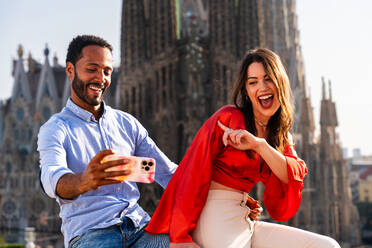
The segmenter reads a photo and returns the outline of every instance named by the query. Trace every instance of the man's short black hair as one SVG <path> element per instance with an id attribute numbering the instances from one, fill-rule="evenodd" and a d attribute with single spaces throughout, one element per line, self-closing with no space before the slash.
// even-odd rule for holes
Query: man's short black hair
<path id="1" fill-rule="evenodd" d="M 108 48 L 112 54 L 113 47 L 112 49 L 112 47 L 107 41 L 99 37 L 92 35 L 79 35 L 74 38 L 70 43 L 68 49 L 66 59 L 66 65 L 68 61 L 69 63 L 70 61 L 73 65 L 82 57 L 81 53 L 83 48 L 90 45 L 96 45 L 104 48 Z"/>

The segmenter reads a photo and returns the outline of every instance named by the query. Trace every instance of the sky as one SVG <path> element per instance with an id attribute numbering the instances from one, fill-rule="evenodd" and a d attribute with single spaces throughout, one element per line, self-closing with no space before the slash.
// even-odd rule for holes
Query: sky
<path id="1" fill-rule="evenodd" d="M 372 0 L 297 0 L 298 25 L 300 32 L 300 41 L 305 67 L 307 88 L 310 93 L 316 124 L 319 130 L 319 112 L 321 96 L 321 77 L 332 81 L 332 98 L 336 104 L 339 125 L 337 129 L 342 147 L 347 148 L 350 156 L 352 149 L 360 148 L 362 155 L 372 155 L 372 58 Z M 64 61 L 68 44 L 73 37 L 79 34 L 93 34 L 103 37 L 114 46 L 114 65 L 119 67 L 120 59 L 120 34 L 121 0 L 104 1 L 100 0 L 69 0 L 59 1 L 37 0 L 0 1 L 0 82 L 1 86 L 0 95 L 1 100 L 9 98 L 12 92 L 13 80 L 11 73 L 13 59 L 18 57 L 17 50 L 19 43 L 24 47 L 24 60 L 30 52 L 35 60 L 43 63 L 45 59 L 43 51 L 47 43 L 50 52 L 50 57 L 57 55 L 60 64 L 65 65 Z"/>
<path id="2" fill-rule="evenodd" d="M 363 155 L 372 155 L 372 95 L 372 20 L 371 16 L 372 6 L 372 0 L 297 0 L 297 11 L 301 45 L 304 59 L 307 85 L 310 89 L 315 118 L 319 127 L 319 108 L 321 97 L 321 76 L 325 77 L 326 81 L 331 80 L 332 84 L 332 98 L 336 105 L 339 125 L 337 129 L 342 147 L 347 147 L 351 156 L 351 149 L 360 148 Z"/>

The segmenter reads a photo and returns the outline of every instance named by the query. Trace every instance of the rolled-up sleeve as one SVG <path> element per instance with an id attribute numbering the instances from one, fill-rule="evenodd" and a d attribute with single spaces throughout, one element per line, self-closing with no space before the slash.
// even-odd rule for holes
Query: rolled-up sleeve
<path id="1" fill-rule="evenodd" d="M 47 195 L 58 200 L 59 198 L 56 194 L 56 187 L 57 183 L 61 176 L 68 173 L 74 173 L 67 167 L 66 155 L 66 151 L 64 147 L 64 143 L 66 136 L 66 132 L 62 121 L 52 118 L 40 128 L 38 136 L 38 151 L 40 155 L 41 182 Z"/>

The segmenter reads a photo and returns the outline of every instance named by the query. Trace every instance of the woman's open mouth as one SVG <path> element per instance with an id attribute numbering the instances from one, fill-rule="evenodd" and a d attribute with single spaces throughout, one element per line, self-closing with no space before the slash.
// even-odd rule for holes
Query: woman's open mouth
<path id="1" fill-rule="evenodd" d="M 271 107 L 273 105 L 274 95 L 272 94 L 268 94 L 266 95 L 260 96 L 258 97 L 258 101 L 259 101 L 262 107 L 266 109 Z"/>

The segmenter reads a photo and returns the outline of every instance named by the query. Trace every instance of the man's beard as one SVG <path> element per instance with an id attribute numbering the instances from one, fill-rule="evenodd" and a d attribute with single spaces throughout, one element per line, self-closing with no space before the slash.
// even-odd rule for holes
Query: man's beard
<path id="1" fill-rule="evenodd" d="M 75 70 L 75 75 L 73 80 L 72 83 L 72 87 L 76 95 L 83 101 L 88 104 L 92 106 L 96 106 L 101 104 L 106 87 L 103 87 L 102 92 L 100 97 L 94 97 L 96 98 L 89 97 L 87 92 L 88 88 L 90 85 L 94 85 L 101 88 L 102 84 L 101 83 L 91 82 L 85 83 L 80 79 Z"/>

